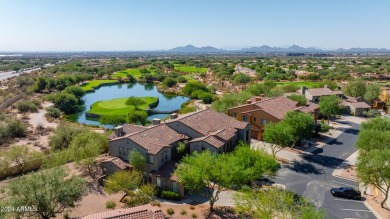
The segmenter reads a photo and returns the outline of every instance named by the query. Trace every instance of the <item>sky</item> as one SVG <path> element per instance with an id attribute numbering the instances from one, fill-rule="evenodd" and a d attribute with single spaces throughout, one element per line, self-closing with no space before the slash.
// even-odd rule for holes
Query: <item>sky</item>
<path id="1" fill-rule="evenodd" d="M 190 44 L 197 46 L 213 46 L 218 48 L 231 49 L 264 45 L 275 46 L 286 46 L 295 45 L 328 49 L 360 47 L 365 48 L 390 48 L 390 0 L 272 0 L 267 1 L 257 0 L 137 0 L 0 0 L 0 51 L 117 51 L 169 49 Z"/>

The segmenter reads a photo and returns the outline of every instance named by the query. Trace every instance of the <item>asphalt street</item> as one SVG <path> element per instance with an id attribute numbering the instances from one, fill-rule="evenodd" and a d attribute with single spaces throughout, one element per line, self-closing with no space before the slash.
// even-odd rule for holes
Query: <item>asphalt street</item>
<path id="1" fill-rule="evenodd" d="M 358 188 L 358 182 L 332 176 L 332 172 L 348 157 L 356 151 L 355 142 L 356 144 L 358 132 L 360 128 L 359 124 L 348 122 L 351 128 L 347 129 L 336 139 L 319 149 L 308 155 L 301 155 L 303 159 L 299 161 L 295 161 L 289 164 L 284 165 L 278 174 L 275 181 L 276 183 L 285 185 L 287 189 L 297 192 L 312 201 L 314 205 L 325 209 L 329 218 L 334 219 L 344 218 L 375 219 L 375 215 L 364 205 L 363 201 L 337 198 L 330 194 L 331 187 L 339 187 L 346 186 Z"/>

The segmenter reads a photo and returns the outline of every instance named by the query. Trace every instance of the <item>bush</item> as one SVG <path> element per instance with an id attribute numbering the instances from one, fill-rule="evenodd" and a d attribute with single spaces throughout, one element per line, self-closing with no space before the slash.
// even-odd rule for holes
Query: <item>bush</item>
<path id="1" fill-rule="evenodd" d="M 61 114 L 61 111 L 58 109 L 54 107 L 48 107 L 47 106 L 45 115 L 46 117 L 55 118 L 60 118 Z"/>
<path id="2" fill-rule="evenodd" d="M 20 113 L 31 112 L 38 112 L 38 107 L 31 101 L 21 101 L 17 106 L 18 110 Z"/>
<path id="3" fill-rule="evenodd" d="M 177 82 L 174 78 L 168 77 L 163 80 L 163 85 L 167 87 L 171 87 L 175 85 L 176 85 Z"/>
<path id="4" fill-rule="evenodd" d="M 167 214 L 172 215 L 175 213 L 173 209 L 172 208 L 168 208 L 167 210 Z"/>
<path id="5" fill-rule="evenodd" d="M 167 199 L 170 200 L 176 201 L 180 200 L 180 196 L 179 194 L 172 191 L 169 191 L 165 190 L 161 192 L 161 198 Z"/>
<path id="6" fill-rule="evenodd" d="M 190 96 L 191 96 L 191 95 L 194 91 L 199 90 L 205 91 L 207 92 L 208 90 L 205 84 L 202 83 L 197 81 L 191 81 L 193 82 L 188 82 L 185 86 L 182 91 L 185 95 Z"/>
<path id="7" fill-rule="evenodd" d="M 214 95 L 210 93 L 204 92 L 200 95 L 199 99 L 200 98 L 203 102 L 203 103 L 208 104 L 212 103 L 212 102 L 214 99 Z"/>
<path id="8" fill-rule="evenodd" d="M 187 215 L 187 211 L 185 209 L 181 209 L 180 214 L 183 215 Z"/>
<path id="9" fill-rule="evenodd" d="M 180 114 L 184 114 L 192 112 L 195 112 L 196 111 L 196 107 L 194 106 L 187 106 L 189 105 L 182 107 L 179 111 Z"/>
<path id="10" fill-rule="evenodd" d="M 71 94 L 72 94 L 77 98 L 79 99 L 81 97 L 85 94 L 85 92 L 81 87 L 77 86 L 69 86 L 65 88 L 64 92 Z"/>
<path id="11" fill-rule="evenodd" d="M 116 203 L 114 201 L 110 200 L 106 202 L 106 208 L 109 209 L 115 209 L 116 205 Z"/>
<path id="12" fill-rule="evenodd" d="M 194 208 L 196 207 L 191 205 L 190 208 L 192 210 L 196 209 Z"/>
<path id="13" fill-rule="evenodd" d="M 78 100 L 73 94 L 65 93 L 60 93 L 56 95 L 54 99 L 54 103 L 55 107 L 59 109 L 66 114 L 69 114 L 73 112 L 74 110 L 75 105 L 77 105 L 78 101 Z"/>
<path id="14" fill-rule="evenodd" d="M 186 83 L 187 81 L 187 80 L 184 76 L 181 76 L 177 77 L 177 82 L 180 83 Z"/>
<path id="15" fill-rule="evenodd" d="M 192 218 L 197 218 L 198 217 L 196 213 L 192 213 Z"/>
<path id="16" fill-rule="evenodd" d="M 240 74 L 236 74 L 234 77 L 233 81 L 238 84 L 245 84 L 249 82 L 250 82 L 251 78 L 248 76 L 242 73 L 238 73 Z"/>

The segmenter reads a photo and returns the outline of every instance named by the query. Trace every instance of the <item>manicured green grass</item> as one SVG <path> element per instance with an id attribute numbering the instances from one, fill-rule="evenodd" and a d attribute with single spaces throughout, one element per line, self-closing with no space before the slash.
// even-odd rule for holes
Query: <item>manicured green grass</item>
<path id="1" fill-rule="evenodd" d="M 277 82 L 277 85 L 282 85 L 280 86 L 287 85 L 295 85 L 299 87 L 304 86 L 308 87 L 309 88 L 313 87 L 321 83 L 322 82 L 318 82 L 304 81 L 296 82 L 292 81 L 294 82 Z"/>
<path id="2" fill-rule="evenodd" d="M 126 69 L 128 70 L 119 71 L 121 72 L 117 72 L 112 76 L 115 78 L 125 78 L 129 75 L 132 75 L 134 78 L 139 79 L 141 76 L 142 75 L 139 69 Z"/>
<path id="3" fill-rule="evenodd" d="M 200 68 L 193 66 L 189 66 L 185 65 L 175 64 L 174 67 L 175 65 L 174 69 L 180 71 L 180 72 L 189 73 L 195 72 L 196 73 L 203 73 L 207 72 L 207 68 Z"/>
<path id="4" fill-rule="evenodd" d="M 91 109 L 86 113 L 90 113 L 102 115 L 127 115 L 130 111 L 134 110 L 134 106 L 130 105 L 126 105 L 126 102 L 128 98 L 118 98 L 114 99 L 96 102 L 91 105 Z M 156 102 L 159 99 L 156 97 L 140 97 L 147 103 L 138 107 L 145 110 L 149 108 L 149 104 Z"/>
<path id="5" fill-rule="evenodd" d="M 93 87 L 96 87 L 102 84 L 108 83 L 112 83 L 117 81 L 115 80 L 95 80 L 88 82 L 80 87 L 85 91 L 89 91 L 93 90 Z"/>

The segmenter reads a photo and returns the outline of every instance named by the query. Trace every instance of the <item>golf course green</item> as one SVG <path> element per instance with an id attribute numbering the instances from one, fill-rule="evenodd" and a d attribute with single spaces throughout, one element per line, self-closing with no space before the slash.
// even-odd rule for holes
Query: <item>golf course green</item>
<path id="1" fill-rule="evenodd" d="M 89 116 L 94 117 L 98 117 L 104 115 L 126 115 L 130 112 L 135 109 L 133 105 L 127 105 L 126 102 L 128 100 L 128 96 L 127 98 L 118 98 L 109 100 L 99 101 L 96 102 L 91 105 L 91 109 L 86 112 Z M 146 102 L 144 104 L 140 106 L 139 105 L 139 109 L 144 110 L 148 109 L 150 105 L 158 102 L 158 98 L 156 97 L 139 97 Z"/>

